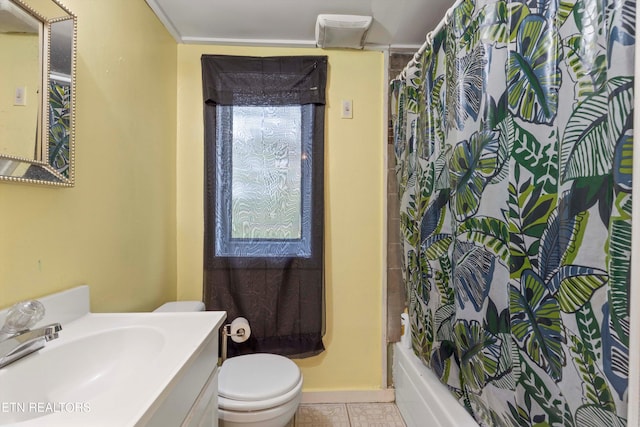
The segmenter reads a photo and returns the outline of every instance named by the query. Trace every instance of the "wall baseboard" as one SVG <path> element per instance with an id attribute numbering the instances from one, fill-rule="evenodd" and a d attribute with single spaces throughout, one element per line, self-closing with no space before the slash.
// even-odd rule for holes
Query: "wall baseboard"
<path id="1" fill-rule="evenodd" d="M 349 390 L 327 391 L 303 391 L 301 403 L 306 404 L 329 403 L 344 403 L 395 402 L 395 389 L 391 388 L 376 390 Z"/>

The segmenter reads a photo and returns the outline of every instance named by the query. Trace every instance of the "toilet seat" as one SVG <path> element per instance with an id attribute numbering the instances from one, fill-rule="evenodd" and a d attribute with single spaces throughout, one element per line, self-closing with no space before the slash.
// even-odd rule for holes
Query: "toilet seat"
<path id="1" fill-rule="evenodd" d="M 288 358 L 278 355 L 258 353 L 254 354 L 234 357 L 226 360 L 220 370 L 219 377 L 218 408 L 234 411 L 254 411 L 276 407 L 290 401 L 300 394 L 302 383 L 302 376 L 298 367 Z"/>
<path id="2" fill-rule="evenodd" d="M 302 387 L 302 380 L 301 378 L 297 386 L 289 392 L 284 395 L 270 399 L 255 401 L 247 401 L 228 399 L 218 395 L 218 407 L 223 410 L 242 412 L 251 412 L 275 408 L 284 404 L 300 396 L 300 391 Z"/>

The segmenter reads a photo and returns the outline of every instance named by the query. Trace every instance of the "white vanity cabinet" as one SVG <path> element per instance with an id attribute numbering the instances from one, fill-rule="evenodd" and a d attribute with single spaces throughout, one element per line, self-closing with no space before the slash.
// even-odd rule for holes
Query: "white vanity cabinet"
<path id="1" fill-rule="evenodd" d="M 218 365 L 218 342 L 219 324 L 211 333 L 206 341 L 174 379 L 160 398 L 156 409 L 150 408 L 153 412 L 147 422 L 143 419 L 138 425 L 150 427 L 218 427 Z M 222 323 L 224 317 L 219 321 Z"/>
<path id="2" fill-rule="evenodd" d="M 183 422 L 182 427 L 203 427 L 218 426 L 218 401 L 217 397 L 218 385 L 218 373 L 216 369 L 209 379 L 191 408 L 187 416 Z"/>

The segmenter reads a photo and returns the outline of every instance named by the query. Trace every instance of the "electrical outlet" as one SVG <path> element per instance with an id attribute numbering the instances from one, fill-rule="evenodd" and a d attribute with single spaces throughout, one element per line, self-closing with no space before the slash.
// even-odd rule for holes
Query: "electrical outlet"
<path id="1" fill-rule="evenodd" d="M 345 119 L 352 119 L 353 115 L 352 106 L 352 101 L 350 100 L 342 100 L 342 110 L 341 117 Z"/>
<path id="2" fill-rule="evenodd" d="M 22 86 L 15 88 L 15 92 L 14 103 L 15 106 L 26 106 L 26 87 Z"/>

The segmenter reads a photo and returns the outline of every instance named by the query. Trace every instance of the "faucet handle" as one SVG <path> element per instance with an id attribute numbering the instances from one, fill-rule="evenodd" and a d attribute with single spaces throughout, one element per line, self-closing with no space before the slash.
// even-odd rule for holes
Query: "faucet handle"
<path id="1" fill-rule="evenodd" d="M 44 305 L 39 300 L 30 300 L 17 303 L 9 309 L 4 324 L 0 330 L 0 332 L 8 334 L 13 334 L 30 328 L 38 322 L 44 317 L 45 311 Z"/>
<path id="2" fill-rule="evenodd" d="M 62 330 L 62 326 L 58 323 L 52 323 L 54 324 L 47 325 L 45 328 L 45 332 L 44 337 L 46 341 L 50 341 L 54 339 L 57 339 L 59 336 L 58 332 Z"/>

